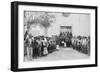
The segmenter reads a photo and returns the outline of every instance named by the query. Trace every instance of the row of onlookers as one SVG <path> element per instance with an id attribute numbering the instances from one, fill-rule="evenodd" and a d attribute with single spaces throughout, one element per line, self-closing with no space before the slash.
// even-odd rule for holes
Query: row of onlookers
<path id="1" fill-rule="evenodd" d="M 84 37 L 81 36 L 77 37 L 73 37 L 72 40 L 72 45 L 73 49 L 75 49 L 80 52 L 84 53 L 88 55 L 90 55 L 90 37 Z"/>
<path id="2" fill-rule="evenodd" d="M 53 39 L 49 37 L 39 36 L 35 37 L 28 35 L 27 36 L 24 40 L 24 56 L 29 60 L 33 60 L 35 58 L 41 57 L 49 54 L 50 53 L 51 53 L 56 50 L 59 49 L 59 46 L 68 47 L 73 47 L 73 49 L 74 49 L 85 54 L 90 55 L 90 37 L 81 37 L 83 36 L 74 37 L 76 36 L 72 37 L 71 41 L 70 39 L 62 39 L 64 40 L 59 39 L 59 36 L 58 39 L 54 40 Z"/>
<path id="3" fill-rule="evenodd" d="M 40 36 L 36 37 L 28 37 L 28 35 L 24 42 L 24 46 L 25 50 L 24 51 L 24 55 L 27 59 L 28 60 L 32 60 L 39 57 L 45 56 L 52 52 L 56 50 L 56 42 L 52 40 L 48 39 L 45 37 L 38 37 Z"/>

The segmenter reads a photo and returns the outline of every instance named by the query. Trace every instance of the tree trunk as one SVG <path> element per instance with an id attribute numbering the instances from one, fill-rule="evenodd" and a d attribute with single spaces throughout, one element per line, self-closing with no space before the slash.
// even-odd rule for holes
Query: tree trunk
<path id="1" fill-rule="evenodd" d="M 47 36 L 48 28 L 45 28 L 45 36 Z"/>

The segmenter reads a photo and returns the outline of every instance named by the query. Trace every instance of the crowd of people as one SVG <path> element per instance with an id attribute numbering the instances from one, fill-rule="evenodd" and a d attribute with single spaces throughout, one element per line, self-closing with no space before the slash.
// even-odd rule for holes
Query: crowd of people
<path id="1" fill-rule="evenodd" d="M 39 57 L 45 56 L 52 52 L 56 50 L 57 46 L 56 47 L 56 42 L 49 37 L 40 36 L 34 37 L 30 35 L 27 35 L 26 39 L 24 39 L 24 46 L 25 50 L 24 51 L 24 55 L 27 59 L 28 60 L 32 60 Z"/>
<path id="2" fill-rule="evenodd" d="M 72 36 L 72 35 L 68 38 L 69 37 L 65 38 L 61 38 L 61 36 L 56 36 L 55 39 L 51 37 L 37 36 L 35 36 L 35 37 L 31 35 L 27 35 L 24 39 L 24 55 L 27 59 L 28 60 L 32 60 L 43 56 L 47 56 L 48 54 L 53 52 L 59 50 L 59 49 L 61 46 L 66 47 L 71 47 L 76 50 L 85 54 L 90 55 L 90 37 L 81 36 L 77 36 L 76 38 L 76 36 Z"/>
<path id="3" fill-rule="evenodd" d="M 75 37 L 75 35 L 72 39 L 72 45 L 73 49 L 74 49 L 85 54 L 90 55 L 90 37 L 88 36 L 89 37 L 81 36 Z"/>
<path id="4" fill-rule="evenodd" d="M 58 45 L 65 47 L 71 47 L 71 43 L 72 33 L 70 32 L 61 32 L 59 36 L 59 38 L 60 44 Z"/>

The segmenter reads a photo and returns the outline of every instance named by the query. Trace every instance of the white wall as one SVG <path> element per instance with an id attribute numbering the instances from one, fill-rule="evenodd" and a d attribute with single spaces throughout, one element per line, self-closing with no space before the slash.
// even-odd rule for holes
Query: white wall
<path id="1" fill-rule="evenodd" d="M 79 36 L 79 35 L 83 36 L 87 36 L 90 35 L 90 15 L 88 14 L 80 14 L 76 13 L 78 14 L 73 13 L 72 15 L 72 13 L 67 17 L 62 16 L 62 14 L 60 13 L 56 13 L 55 16 L 56 16 L 56 20 L 54 24 L 53 22 L 51 27 L 49 27 L 48 31 L 48 35 L 50 35 L 55 34 L 53 35 L 58 34 L 59 34 L 60 28 L 60 26 L 72 26 L 72 32 L 74 36 Z"/>
<path id="2" fill-rule="evenodd" d="M 0 38 L 0 73 L 11 73 L 10 69 L 9 71 L 10 65 L 10 52 L 11 54 L 10 49 L 11 49 L 10 46 L 11 45 L 10 42 L 10 27 L 11 29 L 10 24 L 10 20 L 11 16 L 10 11 L 10 2 L 14 0 L 0 0 L 0 35 L 1 33 Z M 87 5 L 96 5 L 100 8 L 100 0 L 24 0 L 25 1 L 39 2 L 52 3 L 68 4 L 72 4 Z M 55 70 L 51 70 L 47 71 L 49 70 L 41 71 L 34 71 L 37 73 L 100 73 L 100 65 L 99 66 L 99 67 L 83 68 L 65 69 Z M 100 10 L 99 8 L 98 12 L 99 11 L 98 13 L 100 13 Z M 99 49 L 98 48 L 98 52 L 100 52 L 100 49 Z M 99 65 L 100 63 L 100 57 L 98 63 L 99 61 Z M 33 73 L 32 71 L 29 73 Z M 100 16 L 100 14 L 97 15 Z M 99 56 L 100 54 L 100 53 L 98 54 Z M 100 38 L 100 35 L 98 35 L 99 36 Z M 22 0 L 20 0 L 22 1 L 24 1 Z M 98 26 L 100 26 L 99 24 Z M 98 40 L 100 40 L 99 38 Z M 26 73 L 28 73 L 27 71 Z M 100 48 L 100 45 L 99 47 Z"/>
<path id="3" fill-rule="evenodd" d="M 73 35 L 78 36 L 78 35 L 85 36 L 89 36 L 90 34 L 90 15 L 84 14 L 73 14 L 74 16 L 72 20 L 72 27 L 73 25 L 72 30 Z"/>

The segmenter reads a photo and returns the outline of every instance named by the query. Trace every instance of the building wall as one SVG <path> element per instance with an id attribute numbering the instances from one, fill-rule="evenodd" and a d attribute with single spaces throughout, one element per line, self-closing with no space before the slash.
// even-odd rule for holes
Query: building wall
<path id="1" fill-rule="evenodd" d="M 53 34 L 57 34 L 57 36 L 60 32 L 59 33 L 60 29 L 60 26 L 72 26 L 72 34 L 75 36 L 81 35 L 82 36 L 88 36 L 90 33 L 90 15 L 86 14 L 70 14 L 69 17 L 64 17 L 60 14 L 56 14 L 56 19 L 55 23 L 52 23 L 52 25 L 48 30 L 48 36 L 49 36 Z"/>
<path id="2" fill-rule="evenodd" d="M 74 16 L 73 14 L 73 19 L 72 23 L 73 21 L 72 26 L 72 31 L 73 35 L 78 36 L 79 35 L 83 36 L 87 36 L 90 35 L 90 15 L 82 14 L 76 14 Z"/>

